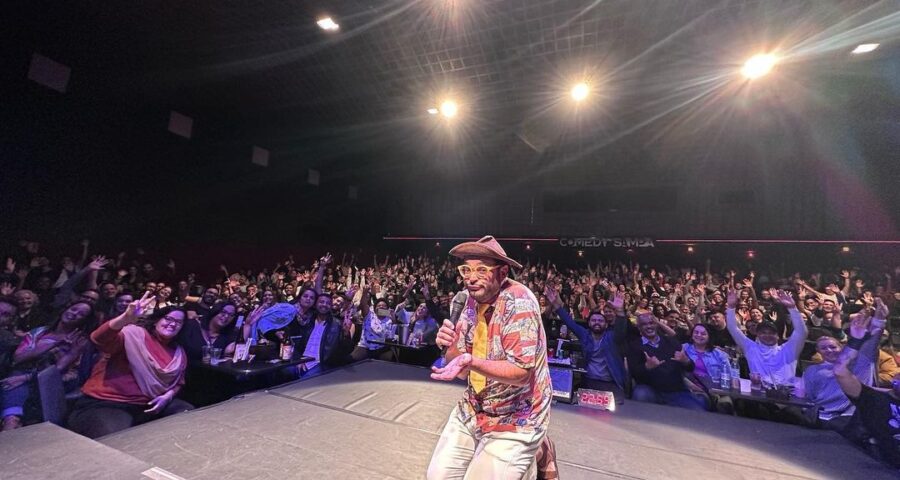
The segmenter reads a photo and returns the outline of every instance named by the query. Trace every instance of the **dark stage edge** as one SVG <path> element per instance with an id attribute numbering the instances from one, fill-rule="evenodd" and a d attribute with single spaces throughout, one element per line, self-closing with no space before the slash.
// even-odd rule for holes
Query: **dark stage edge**
<path id="1" fill-rule="evenodd" d="M 433 448 L 452 407 L 461 396 L 462 385 L 430 381 L 427 369 L 377 361 L 370 361 L 345 367 L 322 376 L 289 384 L 266 392 L 255 392 L 217 405 L 163 419 L 102 438 L 100 442 L 130 461 L 145 462 L 185 479 L 422 479 Z M 802 479 L 898 479 L 897 473 L 873 460 L 832 432 L 816 431 L 793 426 L 626 401 L 616 412 L 601 412 L 563 404 L 553 405 L 550 433 L 557 445 L 562 479 Z M 50 467 L 24 478 L 104 478 L 96 475 L 42 476 Z M 4 465 L 12 450 L 4 434 L 0 434 Z M 105 478 L 148 478 L 125 471 Z M 35 448 L 16 446 L 20 458 L 35 452 Z M 56 469 L 66 467 L 54 461 Z"/>

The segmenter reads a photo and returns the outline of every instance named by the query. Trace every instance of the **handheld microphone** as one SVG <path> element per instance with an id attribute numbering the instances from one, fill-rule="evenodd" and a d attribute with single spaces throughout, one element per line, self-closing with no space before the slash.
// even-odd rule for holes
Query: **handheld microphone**
<path id="1" fill-rule="evenodd" d="M 449 320 L 453 323 L 455 327 L 468 300 L 468 293 L 465 289 L 457 293 L 453 298 L 451 302 L 450 315 Z M 448 346 L 442 347 L 441 356 L 445 357 L 448 347 Z"/>

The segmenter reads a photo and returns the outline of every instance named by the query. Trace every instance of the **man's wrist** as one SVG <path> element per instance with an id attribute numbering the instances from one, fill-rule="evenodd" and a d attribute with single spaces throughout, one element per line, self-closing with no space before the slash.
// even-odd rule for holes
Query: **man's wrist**
<path id="1" fill-rule="evenodd" d="M 476 360 L 470 353 L 461 353 L 460 356 L 460 366 L 464 368 L 469 367 L 473 367 Z"/>
<path id="2" fill-rule="evenodd" d="M 847 347 L 859 351 L 865 342 L 871 335 L 867 332 L 862 338 L 857 338 L 853 336 L 848 339 Z"/>

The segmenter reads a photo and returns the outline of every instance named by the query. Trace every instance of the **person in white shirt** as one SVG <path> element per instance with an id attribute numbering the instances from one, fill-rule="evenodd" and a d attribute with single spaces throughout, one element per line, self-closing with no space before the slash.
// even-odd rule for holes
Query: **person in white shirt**
<path id="1" fill-rule="evenodd" d="M 779 336 L 774 322 L 766 321 L 757 326 L 757 337 L 755 341 L 747 337 L 738 325 L 735 313 L 737 301 L 737 292 L 733 289 L 728 292 L 727 300 L 726 319 L 727 329 L 745 356 L 751 373 L 758 373 L 764 382 L 776 384 L 795 384 L 797 362 L 802 351 L 808 331 L 794 300 L 790 293 L 782 290 L 778 291 L 777 296 L 778 301 L 787 308 L 794 329 L 787 341 L 779 345 Z"/>
<path id="2" fill-rule="evenodd" d="M 373 309 L 369 303 L 369 287 L 364 287 L 362 299 L 360 303 L 360 313 L 363 319 L 363 331 L 359 341 L 351 356 L 354 361 L 362 360 L 368 358 L 376 358 L 384 360 L 390 360 L 392 356 L 389 348 L 380 342 L 384 342 L 386 338 L 392 337 L 394 324 L 388 304 L 385 300 L 377 300 Z"/>

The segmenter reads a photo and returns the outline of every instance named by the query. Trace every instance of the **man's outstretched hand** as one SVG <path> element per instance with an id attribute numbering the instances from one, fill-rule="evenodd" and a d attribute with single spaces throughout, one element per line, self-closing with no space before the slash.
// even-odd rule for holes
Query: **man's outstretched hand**
<path id="1" fill-rule="evenodd" d="M 436 380 L 449 381 L 454 379 L 467 372 L 472 362 L 472 358 L 471 354 L 465 353 L 458 356 L 442 368 L 432 367 L 432 371 L 431 378 Z"/>

